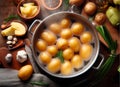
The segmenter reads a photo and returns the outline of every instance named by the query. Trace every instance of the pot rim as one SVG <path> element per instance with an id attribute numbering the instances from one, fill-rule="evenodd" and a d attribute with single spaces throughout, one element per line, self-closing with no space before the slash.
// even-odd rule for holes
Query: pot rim
<path id="1" fill-rule="evenodd" d="M 43 19 L 40 23 L 36 28 L 34 32 L 33 31 L 32 43 L 32 47 L 33 55 L 35 58 L 35 60 L 41 69 L 46 73 L 52 76 L 59 78 L 71 78 L 81 75 L 87 71 L 92 67 L 95 62 L 97 58 L 99 53 L 100 45 L 97 33 L 96 29 L 94 27 L 90 21 L 88 20 L 83 16 L 79 14 L 67 11 L 60 11 L 62 12 L 58 12 L 50 15 Z M 55 15 L 59 15 L 60 14 L 70 14 L 77 15 L 78 16 L 88 24 L 90 24 L 88 25 L 92 28 L 94 35 L 95 33 L 96 47 L 97 47 L 95 51 L 95 53 L 93 52 L 95 54 L 92 54 L 92 57 L 94 55 L 94 57 L 95 58 L 91 58 L 88 63 L 88 64 L 84 66 L 84 69 L 80 70 L 79 69 L 76 73 L 75 71 L 75 74 L 65 75 L 61 75 L 52 73 L 47 70 L 43 67 L 42 66 L 38 60 L 37 62 L 38 58 L 36 58 L 37 56 L 35 54 L 35 48 L 33 44 L 36 43 L 34 41 L 35 37 L 35 33 L 36 34 L 38 29 L 41 24 L 49 18 L 54 16 Z"/>

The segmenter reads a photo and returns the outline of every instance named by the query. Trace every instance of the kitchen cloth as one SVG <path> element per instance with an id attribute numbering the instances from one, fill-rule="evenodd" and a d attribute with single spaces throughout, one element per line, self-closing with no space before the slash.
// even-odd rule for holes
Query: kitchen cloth
<path id="1" fill-rule="evenodd" d="M 44 87 L 46 86 L 38 86 L 30 84 L 30 82 L 38 81 L 42 81 L 42 82 L 50 84 L 46 87 L 60 87 L 59 86 L 47 77 L 45 75 L 38 73 L 34 73 L 30 79 L 29 81 L 24 82 L 19 79 L 17 75 L 18 74 L 18 70 L 11 69 L 5 68 L 0 68 L 0 87 Z"/>

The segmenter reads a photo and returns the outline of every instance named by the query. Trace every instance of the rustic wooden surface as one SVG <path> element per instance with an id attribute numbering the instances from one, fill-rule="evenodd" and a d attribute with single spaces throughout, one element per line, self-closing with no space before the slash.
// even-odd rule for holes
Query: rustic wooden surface
<path id="1" fill-rule="evenodd" d="M 119 87 L 119 77 L 120 77 L 118 72 L 117 70 L 119 63 L 119 56 L 117 56 L 117 58 L 115 60 L 114 64 L 112 68 L 106 76 L 105 78 L 98 87 Z M 12 0 L 0 0 L 0 25 L 2 24 L 4 19 L 11 14 L 16 14 L 16 7 L 13 3 Z M 4 53 L 9 51 L 4 47 L 6 46 L 5 43 L 5 38 L 2 37 L 0 33 L 0 55 L 4 55 L 2 56 L 0 56 L 0 59 L 3 59 L 5 54 L 7 53 Z M 102 53 L 105 57 L 105 61 L 108 56 L 109 54 L 108 48 L 102 43 L 100 43 L 100 53 Z M 22 66 L 29 63 L 29 61 L 25 62 L 24 64 L 20 64 L 14 60 L 14 63 L 11 65 L 7 65 L 7 67 L 4 63 L 3 66 L 3 67 L 14 68 L 14 69 L 18 69 Z M 22 48 L 20 48 L 11 52 L 13 53 L 11 54 L 16 55 L 16 52 L 19 50 L 24 49 L 24 47 Z M 110 26 L 111 28 L 111 26 L 108 22 L 107 24 L 108 28 Z M 109 32 L 113 34 L 115 33 L 113 32 Z M 117 31 L 118 33 L 119 35 L 119 31 Z M 119 38 L 118 36 L 117 39 Z M 0 30 L 1 32 L 1 28 Z M 26 23 L 27 25 L 27 22 Z"/>

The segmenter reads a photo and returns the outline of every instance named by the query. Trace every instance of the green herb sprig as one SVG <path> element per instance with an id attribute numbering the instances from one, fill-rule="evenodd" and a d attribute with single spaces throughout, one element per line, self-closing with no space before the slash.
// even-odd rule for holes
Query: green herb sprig
<path id="1" fill-rule="evenodd" d="M 6 23 L 14 19 L 16 19 L 20 20 L 20 17 L 18 15 L 14 14 L 10 14 L 7 18 L 4 19 L 5 24 Z"/>
<path id="2" fill-rule="evenodd" d="M 107 30 L 107 28 L 106 27 L 101 25 L 102 26 L 97 26 L 96 28 L 97 30 L 106 42 L 108 45 L 110 52 L 110 54 L 108 58 L 105 62 L 100 68 L 96 74 L 95 74 L 94 78 L 95 78 L 89 85 L 89 87 L 96 87 L 96 86 L 105 76 L 109 71 L 111 68 L 114 62 L 116 56 L 117 42 L 118 41 L 113 41 L 112 37 L 111 36 Z"/>
<path id="3" fill-rule="evenodd" d="M 64 62 L 63 53 L 61 49 L 60 52 L 59 50 L 55 57 L 58 57 L 63 64 Z"/>

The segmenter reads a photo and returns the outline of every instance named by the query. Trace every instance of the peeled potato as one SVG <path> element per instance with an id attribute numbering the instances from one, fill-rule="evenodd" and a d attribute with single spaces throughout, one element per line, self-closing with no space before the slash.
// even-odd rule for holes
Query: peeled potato
<path id="1" fill-rule="evenodd" d="M 71 23 L 70 19 L 66 18 L 65 18 L 61 20 L 60 24 L 62 28 L 69 28 L 71 24 Z"/>
<path id="2" fill-rule="evenodd" d="M 1 31 L 1 34 L 4 36 L 10 36 L 14 35 L 15 29 L 11 27 L 10 27 L 6 28 L 6 29 Z"/>
<path id="3" fill-rule="evenodd" d="M 68 27 L 67 29 L 63 29 L 60 34 L 61 37 L 67 39 L 71 38 L 72 37 L 72 33 L 70 29 Z"/>
<path id="4" fill-rule="evenodd" d="M 81 23 L 77 22 L 76 22 L 72 24 L 71 29 L 72 33 L 75 35 L 79 35 L 84 31 L 84 27 Z"/>
<path id="5" fill-rule="evenodd" d="M 22 16 L 27 17 L 31 17 L 35 15 L 38 9 L 38 7 L 33 4 L 35 3 L 27 3 L 23 4 L 23 6 L 20 6 L 20 11 L 22 15 Z"/>
<path id="6" fill-rule="evenodd" d="M 74 51 L 70 48 L 68 48 L 63 51 L 63 55 L 64 59 L 69 60 L 74 56 Z"/>
<path id="7" fill-rule="evenodd" d="M 83 67 L 83 61 L 81 57 L 79 56 L 81 55 L 74 55 L 71 61 L 71 63 L 73 67 L 73 68 L 78 69 L 82 67 Z"/>
<path id="8" fill-rule="evenodd" d="M 38 40 L 36 44 L 36 48 L 40 51 L 45 51 L 47 47 L 47 45 L 45 41 L 41 39 L 39 40 Z"/>
<path id="9" fill-rule="evenodd" d="M 12 22 L 11 25 L 11 27 L 15 29 L 14 35 L 15 34 L 17 36 L 22 36 L 26 34 L 26 29 L 24 25 L 18 22 Z"/>
<path id="10" fill-rule="evenodd" d="M 89 44 L 83 44 L 81 47 L 80 52 L 80 56 L 86 61 L 88 61 L 89 60 L 92 53 L 93 47 Z"/>
<path id="11" fill-rule="evenodd" d="M 56 45 L 52 45 L 47 47 L 47 51 L 53 56 L 55 56 L 57 54 L 58 50 Z"/>
<path id="12" fill-rule="evenodd" d="M 58 49 L 62 49 L 63 50 L 67 48 L 68 46 L 68 41 L 66 39 L 60 38 L 57 40 L 56 46 L 57 44 Z"/>
<path id="13" fill-rule="evenodd" d="M 61 74 L 64 75 L 70 75 L 72 73 L 73 69 L 71 64 L 70 61 L 64 61 L 64 63 L 62 63 L 61 68 Z"/>
<path id="14" fill-rule="evenodd" d="M 90 43 L 92 40 L 92 34 L 89 32 L 84 32 L 80 37 L 81 42 L 84 43 Z"/>
<path id="15" fill-rule="evenodd" d="M 23 6 L 25 7 L 30 6 L 34 6 L 34 3 L 30 2 L 28 3 L 24 3 Z"/>
<path id="16" fill-rule="evenodd" d="M 61 30 L 61 26 L 57 23 L 52 23 L 49 27 L 50 30 L 56 34 L 59 34 Z"/>
<path id="17" fill-rule="evenodd" d="M 19 71 L 18 72 L 18 77 L 22 80 L 28 80 L 31 76 L 33 72 L 33 69 L 31 65 L 24 65 L 26 66 L 21 67 Z"/>
<path id="18" fill-rule="evenodd" d="M 43 33 L 42 31 L 41 38 L 46 41 L 48 45 L 51 45 L 55 43 L 57 38 L 52 32 L 48 31 L 44 31 Z"/>
<path id="19" fill-rule="evenodd" d="M 59 58 L 53 58 L 49 64 L 47 66 L 48 71 L 53 72 L 51 73 L 55 73 L 59 71 L 61 66 L 61 60 L 60 62 Z"/>
<path id="20" fill-rule="evenodd" d="M 68 42 L 69 42 L 69 45 L 71 49 L 73 49 L 74 52 L 79 52 L 81 45 L 80 41 L 77 37 L 74 37 L 70 38 Z"/>
<path id="21" fill-rule="evenodd" d="M 51 60 L 52 59 L 50 54 L 49 53 L 45 51 L 46 52 L 41 52 L 39 55 L 39 57 L 40 61 L 44 64 L 48 64 Z"/>

